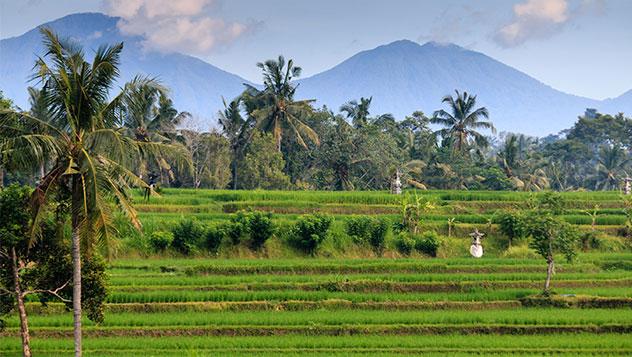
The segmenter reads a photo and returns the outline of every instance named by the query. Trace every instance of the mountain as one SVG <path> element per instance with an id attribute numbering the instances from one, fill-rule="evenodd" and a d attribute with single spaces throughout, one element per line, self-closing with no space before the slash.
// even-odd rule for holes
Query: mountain
<path id="1" fill-rule="evenodd" d="M 422 110 L 428 115 L 443 107 L 441 101 L 443 96 L 454 93 L 455 89 L 476 94 L 478 104 L 489 109 L 490 117 L 498 129 L 535 135 L 554 133 L 571 126 L 587 107 L 599 107 L 599 101 L 567 94 L 554 89 L 523 73 L 483 54 L 465 49 L 456 45 L 431 42 L 421 45 L 405 39 L 359 53 L 329 70 L 302 80 L 298 92 L 300 97 L 317 99 L 316 104 L 325 104 L 336 111 L 345 101 L 373 96 L 371 108 L 372 114 L 391 113 L 400 119 L 416 110 Z"/>
<path id="2" fill-rule="evenodd" d="M 121 85 L 138 74 L 143 74 L 158 78 L 163 84 L 170 88 L 175 107 L 205 119 L 206 124 L 200 125 L 202 129 L 207 129 L 209 123 L 213 126 L 217 111 L 223 108 L 221 97 L 232 98 L 243 92 L 243 83 L 249 83 L 245 79 L 225 71 L 194 57 L 178 53 L 144 52 L 140 37 L 127 36 L 119 31 L 116 25 L 118 18 L 96 13 L 83 13 L 70 15 L 42 25 L 51 28 L 63 37 L 68 37 L 84 46 L 88 60 L 92 58 L 92 53 L 102 44 L 125 42 L 121 60 L 121 76 L 118 84 Z M 32 29 L 21 36 L 0 40 L 0 89 L 20 107 L 28 109 L 28 98 L 26 86 L 38 84 L 29 81 L 36 56 L 42 54 L 41 35 L 38 29 Z"/>
<path id="3" fill-rule="evenodd" d="M 517 70 L 483 54 L 454 45 L 431 42 L 421 45 L 405 39 L 356 54 L 333 68 L 300 81 L 297 96 L 302 98 L 317 99 L 316 106 L 326 105 L 335 111 L 346 101 L 373 96 L 371 110 L 373 114 L 391 113 L 400 119 L 419 109 L 430 115 L 436 110 L 444 107 L 441 102 L 443 96 L 454 93 L 455 88 L 478 95 L 478 104 L 489 109 L 491 119 L 499 130 L 538 135 L 556 133 L 571 126 L 586 108 L 595 108 L 605 113 L 632 112 L 632 90 L 614 99 L 599 101 L 561 92 Z M 194 57 L 178 53 L 160 53 L 143 51 L 142 38 L 122 34 L 116 26 L 118 18 L 96 13 L 70 15 L 43 25 L 77 41 L 89 51 L 104 43 L 125 42 L 122 58 L 120 85 L 139 73 L 157 77 L 170 89 L 176 108 L 191 112 L 205 121 L 199 125 L 203 129 L 216 125 L 215 118 L 217 111 L 223 108 L 221 96 L 230 99 L 242 92 L 246 80 Z M 36 28 L 20 36 L 0 40 L 0 89 L 20 106 L 26 109 L 28 101 L 26 87 L 37 83 L 28 82 L 36 55 L 42 53 L 41 36 Z"/>
<path id="4" fill-rule="evenodd" d="M 603 101 L 602 107 L 602 111 L 605 112 L 614 114 L 616 113 L 623 112 L 629 115 L 632 113 L 632 89 L 617 97 L 612 99 L 607 99 Z"/>

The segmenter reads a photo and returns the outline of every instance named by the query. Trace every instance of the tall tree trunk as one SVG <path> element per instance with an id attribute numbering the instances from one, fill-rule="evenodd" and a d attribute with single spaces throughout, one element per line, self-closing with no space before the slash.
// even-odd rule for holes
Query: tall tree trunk
<path id="1" fill-rule="evenodd" d="M 240 158 L 240 152 L 236 145 L 233 151 L 232 170 L 232 188 L 233 190 L 237 190 L 238 186 L 238 161 Z"/>
<path id="2" fill-rule="evenodd" d="M 554 268 L 554 260 L 552 256 L 548 256 L 547 259 L 547 265 L 548 263 L 547 270 L 547 276 L 545 282 L 544 289 L 544 293 L 548 295 L 548 294 L 550 290 L 550 283 Z"/>
<path id="3" fill-rule="evenodd" d="M 232 181 L 232 189 L 235 190 L 237 189 L 237 160 L 236 156 L 235 156 L 231 165 Z"/>
<path id="4" fill-rule="evenodd" d="M 73 274 L 73 308 L 74 330 L 74 338 L 75 356 L 80 357 L 82 354 L 82 341 L 81 318 L 82 314 L 81 301 L 81 239 L 79 229 L 79 225 L 80 221 L 79 212 L 81 212 L 81 178 L 76 175 L 73 177 L 72 190 L 72 252 Z"/>
<path id="5" fill-rule="evenodd" d="M 20 333 L 22 341 L 23 357 L 31 357 L 30 340 L 30 336 L 26 311 L 24 303 L 24 298 L 20 284 L 19 279 L 19 273 L 18 262 L 15 247 L 11 247 L 11 255 L 13 271 L 14 285 L 14 290 L 19 314 L 20 322 Z"/>

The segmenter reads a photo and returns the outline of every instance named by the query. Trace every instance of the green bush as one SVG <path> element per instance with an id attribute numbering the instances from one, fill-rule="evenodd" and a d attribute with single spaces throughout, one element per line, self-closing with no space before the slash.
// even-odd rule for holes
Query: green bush
<path id="1" fill-rule="evenodd" d="M 389 223 L 384 219 L 373 219 L 370 230 L 368 239 L 369 243 L 376 255 L 381 256 L 384 250 L 386 239 L 389 227 Z"/>
<path id="2" fill-rule="evenodd" d="M 346 232 L 356 243 L 361 244 L 367 242 L 370 231 L 372 220 L 369 216 L 355 216 L 350 218 L 346 222 Z"/>
<path id="3" fill-rule="evenodd" d="M 526 233 L 525 231 L 526 229 L 524 217 L 523 215 L 517 212 L 504 212 L 499 215 L 498 220 L 498 226 L 501 233 L 508 238 L 510 247 L 514 240 L 524 237 Z"/>
<path id="4" fill-rule="evenodd" d="M 358 244 L 368 244 L 377 255 L 381 255 L 383 252 L 389 227 L 389 223 L 386 219 L 369 217 L 370 216 L 357 216 L 349 219 L 346 223 L 346 233 Z"/>
<path id="5" fill-rule="evenodd" d="M 313 215 L 306 215 L 299 217 L 295 225 L 292 229 L 288 238 L 290 244 L 296 248 L 301 250 L 306 253 L 313 255 L 316 251 L 321 243 L 326 239 L 330 227 L 333 220 L 329 215 L 315 214 Z"/>
<path id="6" fill-rule="evenodd" d="M 405 256 L 409 256 L 413 251 L 415 247 L 415 242 L 410 236 L 410 235 L 404 232 L 400 232 L 397 236 L 394 241 L 395 247 L 399 253 Z"/>
<path id="7" fill-rule="evenodd" d="M 415 249 L 421 253 L 425 254 L 431 257 L 436 257 L 440 242 L 438 234 L 434 231 L 427 231 L 415 237 Z"/>
<path id="8" fill-rule="evenodd" d="M 247 226 L 240 222 L 232 221 L 227 224 L 223 226 L 224 234 L 229 238 L 232 245 L 239 245 L 242 240 L 242 237 L 246 236 L 247 230 Z"/>
<path id="9" fill-rule="evenodd" d="M 171 244 L 173 248 L 181 254 L 188 255 L 193 254 L 204 238 L 205 232 L 203 227 L 198 223 L 192 220 L 185 220 L 180 222 L 172 229 L 173 239 Z"/>
<path id="10" fill-rule="evenodd" d="M 243 240 L 247 239 L 249 234 L 250 222 L 250 216 L 244 211 L 239 211 L 231 217 L 230 222 L 225 227 L 226 233 L 230 240 L 233 245 L 239 245 Z"/>
<path id="11" fill-rule="evenodd" d="M 231 217 L 231 222 L 223 227 L 232 244 L 237 245 L 246 240 L 251 249 L 258 250 L 264 245 L 266 241 L 274 235 L 276 228 L 272 220 L 272 214 L 270 213 L 256 211 L 252 212 L 240 211 Z"/>
<path id="12" fill-rule="evenodd" d="M 222 242 L 226 236 L 226 232 L 224 227 L 208 227 L 205 233 L 205 247 L 209 252 L 213 253 L 217 253 Z"/>
<path id="13" fill-rule="evenodd" d="M 149 244 L 154 252 L 163 252 L 171 245 L 174 238 L 172 232 L 158 231 L 153 231 L 149 236 Z"/>
<path id="14" fill-rule="evenodd" d="M 259 250 L 265 243 L 276 232 L 276 228 L 272 220 L 272 215 L 269 213 L 257 212 L 249 213 L 248 228 L 250 236 L 250 240 L 249 244 L 251 249 L 255 250 Z"/>
<path id="15" fill-rule="evenodd" d="M 105 301 L 108 294 L 108 275 L 106 272 L 106 261 L 98 254 L 93 254 L 89 257 L 86 256 L 82 257 L 81 275 L 82 277 L 82 297 L 81 306 L 86 316 L 92 321 L 98 323 L 102 323 L 104 319 Z"/>

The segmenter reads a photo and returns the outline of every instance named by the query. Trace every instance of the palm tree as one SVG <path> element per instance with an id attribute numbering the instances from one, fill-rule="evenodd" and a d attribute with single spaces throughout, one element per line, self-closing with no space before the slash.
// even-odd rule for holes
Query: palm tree
<path id="1" fill-rule="evenodd" d="M 175 109 L 166 89 L 155 80 L 145 77 L 137 76 L 125 85 L 125 94 L 122 99 L 123 111 L 123 125 L 130 136 L 141 142 L 150 142 L 175 143 L 180 141 L 176 130 L 178 125 L 191 116 L 188 112 L 179 112 Z M 143 161 L 137 171 L 141 178 L 149 169 L 149 163 L 153 163 L 160 173 L 161 179 L 164 183 L 163 173 L 167 173 L 169 179 L 173 179 L 173 170 L 166 157 L 160 156 L 154 156 L 149 152 L 141 154 L 148 157 L 148 161 Z"/>
<path id="2" fill-rule="evenodd" d="M 307 146 L 303 138 L 304 135 L 317 145 L 319 144 L 319 138 L 315 131 L 304 122 L 304 118 L 312 113 L 311 103 L 315 100 L 305 100 L 295 101 L 294 96 L 297 86 L 291 83 L 293 79 L 299 77 L 302 71 L 301 67 L 294 66 L 293 60 L 285 61 L 284 56 L 279 56 L 277 60 L 268 60 L 262 63 L 257 63 L 258 68 L 262 68 L 264 89 L 260 91 L 254 87 L 249 85 L 242 96 L 249 114 L 256 122 L 255 127 L 262 131 L 272 133 L 276 141 L 277 150 L 281 151 L 281 144 L 284 131 L 291 131 L 300 145 L 306 148 Z"/>
<path id="3" fill-rule="evenodd" d="M 489 118 L 488 110 L 484 107 L 474 109 L 476 105 L 476 96 L 472 96 L 465 92 L 461 93 L 456 89 L 456 98 L 450 95 L 446 96 L 442 99 L 442 103 L 448 103 L 450 108 L 450 113 L 442 109 L 435 112 L 430 123 L 443 125 L 445 128 L 435 132 L 445 138 L 449 138 L 457 151 L 464 152 L 470 145 L 470 138 L 473 138 L 475 144 L 482 147 L 487 146 L 487 139 L 475 129 L 491 129 L 492 133 L 495 133 L 495 128 L 490 121 L 480 121 L 480 117 Z"/>
<path id="4" fill-rule="evenodd" d="M 517 165 L 520 151 L 518 143 L 518 137 L 515 135 L 511 135 L 506 138 L 505 143 L 502 149 L 498 154 L 498 156 L 500 163 L 506 174 L 508 178 L 512 178 L 514 175 L 514 170 Z"/>
<path id="5" fill-rule="evenodd" d="M 541 191 L 550 188 L 550 181 L 545 171 L 541 168 L 527 169 L 531 171 L 524 170 L 520 177 L 513 177 L 512 179 L 516 187 L 521 190 L 526 191 Z"/>
<path id="6" fill-rule="evenodd" d="M 361 97 L 359 102 L 355 100 L 352 100 L 342 105 L 339 109 L 339 111 L 345 113 L 346 118 L 352 120 L 352 123 L 355 128 L 359 128 L 367 125 L 369 118 L 369 109 L 372 101 L 372 97 L 367 98 Z"/>
<path id="7" fill-rule="evenodd" d="M 237 165 L 240 154 L 245 142 L 245 138 L 247 130 L 246 120 L 242 117 L 240 107 L 242 99 L 239 97 L 228 103 L 222 98 L 225 109 L 218 113 L 218 121 L 222 129 L 223 133 L 229 141 L 232 155 L 231 166 L 232 185 L 234 190 L 237 188 Z"/>
<path id="8" fill-rule="evenodd" d="M 627 165 L 632 160 L 628 157 L 626 157 L 626 153 L 624 149 L 618 145 L 611 146 L 605 146 L 600 149 L 597 166 L 596 184 L 595 189 L 611 190 L 618 187 L 618 178 Z"/>
<path id="9" fill-rule="evenodd" d="M 28 87 L 30 110 L 30 115 L 43 121 L 50 122 L 51 114 L 48 109 L 47 103 L 45 101 L 45 97 L 39 89 L 32 87 Z M 45 168 L 46 162 L 41 162 L 39 168 L 39 179 L 41 180 L 45 175 Z M 46 130 L 46 128 L 40 125 L 38 131 Z"/>
<path id="10" fill-rule="evenodd" d="M 92 63 L 86 62 L 82 49 L 73 43 L 61 39 L 49 29 L 42 29 L 45 55 L 36 61 L 34 78 L 39 80 L 43 87 L 41 93 L 51 115 L 49 121 L 42 120 L 27 113 L 14 110 L 2 110 L 0 117 L 0 153 L 8 153 L 14 164 L 27 168 L 44 163 L 48 163 L 46 174 L 37 186 L 33 194 L 34 217 L 33 222 L 33 239 L 37 238 L 39 223 L 57 193 L 67 192 L 71 207 L 73 283 L 73 307 L 75 355 L 80 356 L 82 352 L 81 343 L 81 272 L 82 244 L 85 248 L 84 257 L 89 257 L 90 250 L 99 243 L 107 248 L 114 233 L 112 203 L 116 205 L 136 227 L 140 228 L 140 223 L 126 192 L 131 185 L 147 186 L 131 170 L 142 158 L 142 153 L 163 154 L 180 154 L 179 149 L 162 143 L 136 140 L 125 135 L 120 126 L 120 116 L 125 90 L 108 101 L 110 88 L 114 85 L 117 76 L 122 43 L 111 46 L 101 46 L 96 52 Z"/>

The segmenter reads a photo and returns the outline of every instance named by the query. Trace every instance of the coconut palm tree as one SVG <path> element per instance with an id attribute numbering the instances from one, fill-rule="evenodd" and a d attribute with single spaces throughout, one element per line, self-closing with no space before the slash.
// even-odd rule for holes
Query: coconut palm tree
<path id="1" fill-rule="evenodd" d="M 218 121 L 222 129 L 223 134 L 226 136 L 230 144 L 232 156 L 231 167 L 232 185 L 233 189 L 237 189 L 237 167 L 238 159 L 244 146 L 248 128 L 246 120 L 242 117 L 240 108 L 242 99 L 239 97 L 228 103 L 222 98 L 225 109 L 218 113 Z"/>
<path id="2" fill-rule="evenodd" d="M 537 168 L 533 169 L 529 168 L 523 171 L 518 177 L 515 176 L 511 178 L 513 182 L 517 189 L 524 191 L 541 191 L 550 188 L 550 180 L 547 175 L 545 171 L 541 168 Z"/>
<path id="3" fill-rule="evenodd" d="M 610 146 L 605 146 L 600 149 L 597 166 L 596 182 L 595 189 L 611 190 L 617 188 L 619 183 L 618 178 L 625 169 L 627 165 L 631 160 L 626 154 L 625 150 L 620 145 L 614 145 Z"/>
<path id="4" fill-rule="evenodd" d="M 372 100 L 372 97 L 367 98 L 361 97 L 359 102 L 356 100 L 352 100 L 342 105 L 339 109 L 339 111 L 344 113 L 347 119 L 351 119 L 352 123 L 355 128 L 359 128 L 367 125 L 369 118 L 369 111 Z"/>
<path id="5" fill-rule="evenodd" d="M 167 89 L 155 80 L 147 77 L 137 76 L 125 85 L 125 94 L 122 99 L 122 114 L 123 126 L 126 130 L 128 135 L 141 142 L 158 142 L 176 144 L 181 142 L 176 129 L 178 125 L 191 116 L 188 112 L 178 112 L 169 98 Z M 150 164 L 160 172 L 161 181 L 166 182 L 163 174 L 167 174 L 167 180 L 174 179 L 172 168 L 166 157 L 151 155 L 151 152 L 142 152 L 147 158 L 137 169 L 140 178 L 148 172 Z"/>
<path id="6" fill-rule="evenodd" d="M 30 109 L 29 114 L 34 117 L 46 122 L 49 122 L 51 117 L 51 113 L 49 112 L 47 104 L 45 101 L 45 95 L 42 95 L 42 91 L 36 88 L 32 87 L 28 87 Z M 45 175 L 45 170 L 46 162 L 41 162 L 39 168 L 38 172 L 40 181 Z M 40 132 L 47 129 L 44 127 L 39 125 L 38 131 Z"/>
<path id="7" fill-rule="evenodd" d="M 306 144 L 303 137 L 305 136 L 317 145 L 319 144 L 319 138 L 315 131 L 304 122 L 304 118 L 312 113 L 311 103 L 315 100 L 303 100 L 295 101 L 294 96 L 297 86 L 293 84 L 292 80 L 300 76 L 302 68 L 294 65 L 293 60 L 286 61 L 283 56 L 279 56 L 277 60 L 270 60 L 256 64 L 262 70 L 264 89 L 260 90 L 250 85 L 246 85 L 247 89 L 242 96 L 249 114 L 255 121 L 255 127 L 264 132 L 271 132 L 276 140 L 277 149 L 281 152 L 281 143 L 284 132 L 288 131 L 292 133 L 299 144 L 306 148 Z"/>
<path id="8" fill-rule="evenodd" d="M 489 112 L 485 107 L 481 107 L 474 109 L 476 105 L 476 96 L 472 96 L 465 92 L 461 93 L 456 89 L 456 97 L 448 95 L 442 99 L 442 103 L 447 103 L 450 108 L 450 113 L 442 109 L 435 112 L 430 122 L 434 124 L 439 124 L 446 127 L 435 132 L 445 138 L 449 138 L 454 146 L 455 151 L 464 152 L 471 146 L 471 137 L 475 146 L 487 146 L 487 138 L 476 130 L 479 129 L 490 129 L 494 134 L 496 130 L 491 121 L 481 121 L 480 118 L 489 118 Z"/>
<path id="9" fill-rule="evenodd" d="M 120 118 L 125 91 L 109 99 L 110 90 L 118 76 L 119 58 L 124 45 L 102 46 L 96 51 L 92 64 L 86 61 L 82 49 L 73 43 L 61 39 L 49 29 L 41 29 L 45 54 L 36 61 L 34 78 L 42 84 L 41 98 L 47 105 L 50 117 L 47 122 L 28 113 L 9 109 L 0 112 L 0 152 L 11 157 L 12 164 L 27 168 L 47 163 L 47 171 L 33 193 L 34 221 L 33 239 L 37 238 L 39 223 L 57 193 L 69 197 L 71 207 L 73 308 L 75 355 L 80 356 L 82 352 L 81 315 L 81 259 L 89 256 L 91 249 L 100 243 L 107 248 L 114 233 L 112 204 L 116 205 L 136 227 L 140 227 L 140 222 L 126 192 L 131 185 L 146 186 L 131 170 L 143 159 L 142 153 L 161 155 L 173 154 L 186 162 L 178 148 L 162 143 L 136 140 L 125 135 Z"/>
<path id="10" fill-rule="evenodd" d="M 519 158 L 520 151 L 518 143 L 518 137 L 515 135 L 511 135 L 506 138 L 505 144 L 502 149 L 498 154 L 498 158 L 500 162 L 501 166 L 504 170 L 508 178 L 512 178 L 514 175 L 514 171 L 516 168 Z"/>

